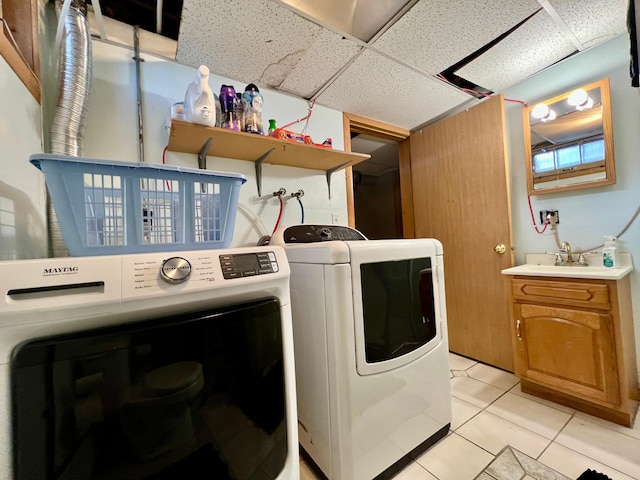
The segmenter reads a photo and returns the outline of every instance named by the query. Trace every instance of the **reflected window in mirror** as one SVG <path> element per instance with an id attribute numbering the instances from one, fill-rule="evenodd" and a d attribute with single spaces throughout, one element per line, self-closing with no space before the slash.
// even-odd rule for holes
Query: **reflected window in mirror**
<path id="1" fill-rule="evenodd" d="M 524 110 L 525 143 L 527 163 L 528 194 L 533 195 L 606 185 L 615 183 L 612 130 L 608 78 L 588 85 L 582 86 L 547 100 L 536 102 Z"/>

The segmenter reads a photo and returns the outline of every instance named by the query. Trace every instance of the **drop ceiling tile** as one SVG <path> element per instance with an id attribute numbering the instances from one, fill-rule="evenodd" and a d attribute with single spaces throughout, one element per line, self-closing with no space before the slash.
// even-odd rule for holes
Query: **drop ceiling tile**
<path id="1" fill-rule="evenodd" d="M 410 129 L 418 126 L 469 100 L 471 97 L 432 78 L 420 74 L 372 51 L 366 50 L 316 99 L 321 104 L 345 112 L 353 113 L 399 127 Z"/>
<path id="2" fill-rule="evenodd" d="M 626 19 L 628 0 L 549 0 L 549 3 L 585 48 L 591 47 L 610 39 L 626 31 Z"/>
<path id="3" fill-rule="evenodd" d="M 248 83 L 252 82 L 262 86 L 274 88 L 282 82 L 296 66 L 312 45 L 321 27 L 297 15 L 281 5 L 265 0 L 184 0 L 176 59 L 180 62 L 195 67 L 201 64 L 207 65 L 212 72 Z"/>
<path id="4" fill-rule="evenodd" d="M 363 134 L 359 134 L 351 139 L 351 151 L 356 152 L 370 154 L 375 152 L 379 152 L 385 150 L 389 147 L 397 149 L 398 142 L 394 140 L 390 140 L 383 138 Z"/>
<path id="5" fill-rule="evenodd" d="M 399 149 L 398 142 L 394 140 L 389 140 L 361 134 L 351 139 L 351 152 L 370 154 L 371 158 L 364 162 L 359 163 L 358 166 L 365 165 L 361 168 L 355 169 L 366 175 L 382 175 L 398 169 L 399 157 Z"/>
<path id="6" fill-rule="evenodd" d="M 500 92 L 506 88 L 562 59 L 575 51 L 575 46 L 565 37 L 551 17 L 546 12 L 541 11 L 501 42 L 479 57 L 457 71 L 456 74 L 478 85 L 496 92 Z"/>
<path id="7" fill-rule="evenodd" d="M 458 62 L 510 29 L 540 8 L 540 4 L 535 0 L 466 0 L 462 3 L 449 0 L 423 0 L 417 4 L 376 41 L 371 46 L 411 66 L 427 73 L 434 74 L 442 71 Z"/>
<path id="8" fill-rule="evenodd" d="M 279 87 L 279 89 L 304 97 L 309 98 L 350 60 L 360 51 L 361 47 L 350 40 L 323 28 L 315 37 L 313 42 L 299 62 Z"/>

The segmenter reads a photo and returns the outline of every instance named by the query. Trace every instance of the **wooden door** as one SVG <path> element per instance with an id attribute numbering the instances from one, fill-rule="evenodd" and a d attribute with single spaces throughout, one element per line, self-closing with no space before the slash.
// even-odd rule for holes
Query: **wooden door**
<path id="1" fill-rule="evenodd" d="M 511 245 L 510 203 L 509 198 L 503 97 L 497 96 L 484 101 L 475 107 L 410 134 L 411 180 L 415 237 L 434 237 L 443 243 L 450 351 L 508 370 L 513 371 L 512 345 L 510 336 L 508 282 L 501 274 L 502 269 L 514 266 Z M 494 252 L 495 245 L 504 245 L 506 251 L 501 254 Z"/>

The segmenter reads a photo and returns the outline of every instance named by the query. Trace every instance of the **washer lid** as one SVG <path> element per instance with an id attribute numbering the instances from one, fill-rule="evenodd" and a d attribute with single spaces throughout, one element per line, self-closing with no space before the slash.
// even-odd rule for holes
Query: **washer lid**
<path id="1" fill-rule="evenodd" d="M 280 227 L 272 236 L 270 240 L 270 245 L 278 245 L 284 247 L 289 263 L 334 264 L 350 263 L 350 255 L 347 243 L 366 243 L 367 239 L 361 232 L 348 226 L 334 225 L 300 224 Z"/>
<path id="2" fill-rule="evenodd" d="M 337 225 L 300 224 L 280 227 L 273 235 L 269 244 L 281 245 L 288 244 L 313 243 L 318 243 L 330 241 L 359 241 L 367 239 L 361 232 L 353 228 L 347 226 Z"/>

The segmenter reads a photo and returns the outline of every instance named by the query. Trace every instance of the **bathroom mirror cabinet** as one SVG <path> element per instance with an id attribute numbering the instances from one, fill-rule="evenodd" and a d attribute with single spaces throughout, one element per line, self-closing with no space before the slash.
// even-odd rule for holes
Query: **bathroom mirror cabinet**
<path id="1" fill-rule="evenodd" d="M 615 172 L 609 80 L 605 79 L 582 86 L 552 98 L 534 103 L 523 110 L 528 195 L 537 195 L 614 184 L 616 180 Z"/>

